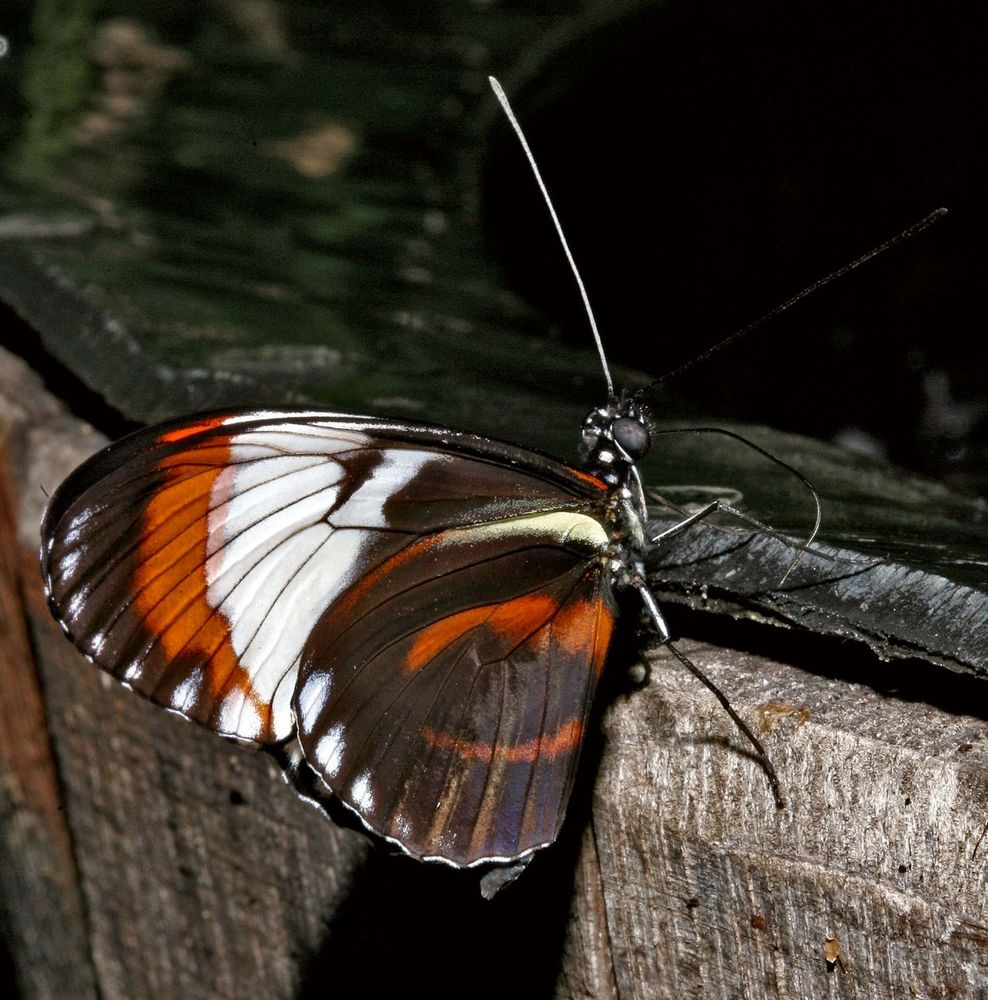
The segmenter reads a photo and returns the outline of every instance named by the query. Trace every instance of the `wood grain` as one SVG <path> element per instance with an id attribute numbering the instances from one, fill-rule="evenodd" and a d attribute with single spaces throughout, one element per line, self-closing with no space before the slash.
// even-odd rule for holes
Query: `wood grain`
<path id="1" fill-rule="evenodd" d="M 988 817 L 988 724 L 949 705 L 896 700 L 857 683 L 831 679 L 762 657 L 686 643 L 688 650 L 748 719 L 763 720 L 761 730 L 788 796 L 785 810 L 776 812 L 759 768 L 709 695 L 662 653 L 656 657 L 650 688 L 615 704 L 604 719 L 608 746 L 595 787 L 593 834 L 580 867 L 578 894 L 591 899 L 602 891 L 610 945 L 594 961 L 612 961 L 619 997 L 960 997 L 988 995 L 988 859 L 979 847 Z M 579 910 L 571 930 L 569 954 L 589 966 L 581 941 L 591 936 L 599 905 Z M 980 695 L 976 683 L 952 694 Z"/>
<path id="2" fill-rule="evenodd" d="M 16 537 L 9 485 L 0 471 L 0 912 L 10 952 L 12 971 L 21 990 L 29 997 L 48 998 L 70 995 L 84 1000 L 97 995 L 89 964 L 86 923 L 69 829 L 64 815 L 35 660 L 29 639 L 21 596 L 22 555 Z"/>

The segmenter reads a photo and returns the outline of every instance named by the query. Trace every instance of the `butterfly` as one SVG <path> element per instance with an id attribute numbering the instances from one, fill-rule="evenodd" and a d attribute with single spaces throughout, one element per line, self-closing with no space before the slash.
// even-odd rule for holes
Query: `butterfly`
<path id="1" fill-rule="evenodd" d="M 594 697 L 615 629 L 621 591 L 635 592 L 654 633 L 717 697 L 756 751 L 780 807 L 779 782 L 761 744 L 717 689 L 675 645 L 647 584 L 644 562 L 649 549 L 718 508 L 717 502 L 650 537 L 647 504 L 638 464 L 650 450 L 652 433 L 641 395 L 616 394 L 582 283 L 528 146 L 497 83 L 492 82 L 533 168 L 583 296 L 607 381 L 607 398 L 581 424 L 582 465 L 579 469 L 529 449 L 438 426 L 316 410 L 238 410 L 201 415 L 138 431 L 85 461 L 52 495 L 42 524 L 41 563 L 49 607 L 71 641 L 93 662 L 139 694 L 234 741 L 275 750 L 296 778 L 303 774 L 346 806 L 368 830 L 415 858 L 459 867 L 498 866 L 515 871 L 557 838 L 564 818 Z"/>
<path id="2" fill-rule="evenodd" d="M 645 508 L 635 465 L 649 447 L 648 423 L 637 400 L 614 400 L 591 413 L 583 425 L 585 469 L 574 468 L 532 451 L 449 429 L 318 411 L 223 412 L 139 431 L 103 450 L 77 469 L 52 496 L 43 523 L 42 567 L 50 607 L 67 635 L 91 661 L 143 696 L 228 738 L 260 747 L 295 741 L 318 780 L 372 831 L 417 858 L 465 866 L 522 859 L 555 839 L 562 823 L 593 698 L 613 633 L 620 588 L 644 588 Z"/>

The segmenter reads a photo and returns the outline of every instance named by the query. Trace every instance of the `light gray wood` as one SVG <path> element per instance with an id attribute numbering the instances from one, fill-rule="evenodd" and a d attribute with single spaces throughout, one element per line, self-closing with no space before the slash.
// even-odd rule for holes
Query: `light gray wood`
<path id="1" fill-rule="evenodd" d="M 577 893 L 587 899 L 602 890 L 607 934 L 591 932 L 599 908 L 580 909 L 570 931 L 568 955 L 588 967 L 610 960 L 621 998 L 854 997 L 988 997 L 988 852 L 980 842 L 988 821 L 988 726 L 982 718 L 880 695 L 867 687 L 814 675 L 784 663 L 704 646 L 683 645 L 747 719 L 757 722 L 788 796 L 785 810 L 776 812 L 760 769 L 712 697 L 664 652 L 656 656 L 651 686 L 615 704 L 604 718 L 609 747 L 596 782 L 592 841 L 586 844 Z M 592 936 L 607 950 L 590 958 L 583 942 Z"/>

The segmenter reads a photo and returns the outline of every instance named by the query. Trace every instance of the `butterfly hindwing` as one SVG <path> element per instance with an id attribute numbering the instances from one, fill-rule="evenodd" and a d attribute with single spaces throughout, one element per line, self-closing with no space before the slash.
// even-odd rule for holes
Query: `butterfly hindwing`
<path id="1" fill-rule="evenodd" d="M 610 591 L 599 557 L 608 540 L 600 521 L 608 490 L 600 480 L 523 449 L 437 428 L 323 413 L 273 412 L 214 415 L 139 432 L 99 453 L 71 476 L 50 501 L 43 528 L 42 564 L 51 607 L 67 633 L 89 658 L 140 693 L 227 736 L 262 744 L 288 738 L 298 720 L 313 767 L 375 829 L 403 843 L 407 827 L 409 853 L 463 859 L 513 855 L 551 840 L 565 806 L 585 714 L 613 618 Z M 348 734 L 337 775 L 330 774 L 325 741 L 335 725 Z M 342 700 L 326 695 L 318 712 L 312 708 L 315 685 L 329 677 Z M 428 821 L 436 793 L 448 796 L 447 819 Z M 394 753 L 423 756 L 402 770 L 385 766 Z M 359 779 L 374 763 L 379 771 L 361 785 Z M 406 717 L 407 732 L 391 724 Z"/>
<path id="2" fill-rule="evenodd" d="M 519 856 L 555 840 L 565 811 L 593 692 L 610 640 L 616 610 L 598 555 L 608 540 L 600 523 L 577 512 L 551 512 L 441 532 L 421 539 L 382 564 L 347 593 L 319 622 L 303 654 L 297 713 L 305 756 L 335 793 L 375 831 L 397 841 L 416 857 L 441 857 L 461 865 Z"/>

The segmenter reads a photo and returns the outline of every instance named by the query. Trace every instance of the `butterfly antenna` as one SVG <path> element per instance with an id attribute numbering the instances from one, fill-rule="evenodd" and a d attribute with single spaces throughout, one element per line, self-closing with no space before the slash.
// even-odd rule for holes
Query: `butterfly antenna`
<path id="1" fill-rule="evenodd" d="M 946 215 L 948 210 L 941 207 L 893 237 L 810 285 L 756 320 L 723 339 L 687 362 L 657 378 L 634 394 L 639 398 L 643 393 L 690 368 L 755 330 L 789 309 L 801 300 L 852 271 L 889 249 L 921 232 Z"/>
<path id="2" fill-rule="evenodd" d="M 679 433 L 716 434 L 738 441 L 783 469 L 800 482 L 810 494 L 813 500 L 815 511 L 814 525 L 809 535 L 804 542 L 797 544 L 797 554 L 777 586 L 782 587 L 807 551 L 811 552 L 822 523 L 822 508 L 820 496 L 813 484 L 795 468 L 767 450 L 739 434 L 724 428 L 712 427 L 695 427 L 693 428 L 664 428 L 651 430 L 653 435 Z"/>
<path id="3" fill-rule="evenodd" d="M 591 307 L 588 295 L 565 236 L 562 227 L 526 138 L 514 114 L 507 97 L 497 79 L 490 75 L 489 82 L 519 140 L 527 158 L 555 226 L 561 244 L 580 291 L 600 358 L 609 396 L 614 397 L 613 382 L 601 339 Z"/>

